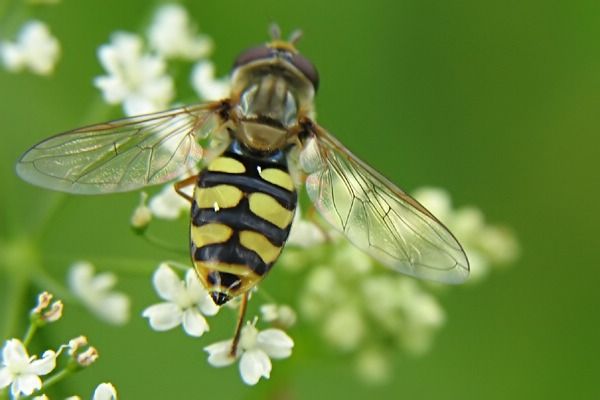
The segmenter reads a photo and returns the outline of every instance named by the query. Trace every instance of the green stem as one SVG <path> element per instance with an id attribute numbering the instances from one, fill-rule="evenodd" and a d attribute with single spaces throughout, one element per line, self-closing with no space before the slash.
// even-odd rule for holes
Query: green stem
<path id="1" fill-rule="evenodd" d="M 29 347 L 28 346 L 33 338 L 38 328 L 38 324 L 32 321 L 30 323 L 22 341 L 25 347 Z"/>
<path id="2" fill-rule="evenodd" d="M 185 253 L 185 250 L 180 247 L 177 247 L 171 244 L 166 242 L 161 239 L 149 234 L 145 232 L 141 235 L 147 242 L 162 249 L 179 254 Z"/>
<path id="3" fill-rule="evenodd" d="M 76 370 L 71 367 L 67 366 L 65 368 L 53 375 L 43 382 L 41 389 L 35 392 L 29 396 L 19 397 L 24 400 L 33 398 L 35 396 L 41 395 L 45 390 L 64 379 L 73 374 Z"/>
<path id="4" fill-rule="evenodd" d="M 46 389 L 51 386 L 59 382 L 74 373 L 74 369 L 72 368 L 66 367 L 60 371 L 50 377 L 45 381 L 43 382 L 42 389 Z"/>

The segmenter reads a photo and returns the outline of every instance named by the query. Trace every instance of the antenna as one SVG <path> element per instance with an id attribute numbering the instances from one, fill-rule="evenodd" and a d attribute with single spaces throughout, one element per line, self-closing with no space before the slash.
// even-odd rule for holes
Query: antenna
<path id="1" fill-rule="evenodd" d="M 292 45 L 296 45 L 298 41 L 302 38 L 303 34 L 303 31 L 300 29 L 296 29 L 291 33 L 289 37 L 289 41 Z"/>
<path id="2" fill-rule="evenodd" d="M 277 41 L 281 39 L 281 30 L 279 26 L 276 22 L 272 22 L 269 27 L 269 31 L 271 38 L 273 41 Z"/>

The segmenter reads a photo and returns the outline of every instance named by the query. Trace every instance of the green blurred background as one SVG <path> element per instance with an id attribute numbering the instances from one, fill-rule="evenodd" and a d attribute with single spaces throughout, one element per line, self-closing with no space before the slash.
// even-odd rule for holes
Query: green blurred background
<path id="1" fill-rule="evenodd" d="M 514 228 L 523 250 L 514 268 L 496 273 L 479 285 L 454 288 L 441 299 L 449 319 L 429 353 L 417 359 L 399 352 L 395 359 L 395 377 L 388 386 L 365 386 L 356 379 L 345 358 L 330 350 L 302 323 L 291 331 L 297 345 L 292 358 L 275 363 L 271 379 L 249 389 L 241 383 L 236 367 L 219 370 L 207 366 L 201 346 L 229 335 L 234 316 L 216 317 L 209 339 L 194 340 L 178 329 L 168 333 L 153 333 L 139 315 L 144 307 L 157 301 L 148 278 L 158 261 L 171 255 L 153 248 L 131 234 L 127 221 L 139 195 L 135 193 L 100 197 L 69 197 L 50 223 L 41 245 L 44 266 L 61 279 L 73 259 L 92 259 L 100 269 L 110 269 L 109 258 L 138 260 L 120 273 L 120 288 L 133 295 L 133 319 L 124 329 L 105 325 L 83 310 L 68 306 L 64 319 L 41 337 L 50 345 L 84 332 L 102 353 L 98 363 L 68 382 L 65 394 L 80 393 L 85 399 L 99 381 L 113 381 L 123 399 L 160 398 L 242 398 L 246 399 L 395 398 L 426 399 L 599 398 L 598 247 L 597 216 L 600 109 L 600 2 L 596 1 L 364 1 L 190 1 L 184 3 L 201 28 L 213 37 L 217 45 L 214 57 L 220 75 L 227 72 L 233 58 L 245 47 L 266 41 L 266 25 L 276 20 L 286 32 L 299 27 L 305 32 L 299 48 L 319 67 L 322 85 L 317 100 L 319 121 L 365 160 L 409 191 L 426 184 L 448 188 L 457 206 L 477 205 L 492 223 L 504 223 Z M 28 237 L 60 196 L 19 182 L 12 170 L 20 152 L 47 135 L 119 114 L 118 108 L 98 108 L 99 94 L 90 81 L 102 72 L 95 51 L 117 29 L 137 31 L 151 14 L 152 6 L 148 1 L 88 0 L 20 11 L 0 27 L 2 37 L 10 37 L 29 14 L 47 22 L 60 41 L 64 52 L 55 76 L 49 79 L 0 71 L 0 119 L 3 128 L 0 150 L 0 239 L 5 245 Z M 184 248 L 187 238 L 186 225 L 164 225 L 156 231 Z M 12 293 L 0 267 L 0 309 L 20 298 Z M 281 281 L 290 275 L 273 271 L 265 285 L 274 293 L 294 285 Z M 21 10 L 20 1 L 13 1 L 8 9 Z M 148 272 L 132 272 L 143 264 Z"/>

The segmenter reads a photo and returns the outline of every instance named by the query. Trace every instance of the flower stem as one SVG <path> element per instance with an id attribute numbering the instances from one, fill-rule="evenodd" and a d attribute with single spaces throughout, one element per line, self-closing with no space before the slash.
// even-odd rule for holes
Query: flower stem
<path id="1" fill-rule="evenodd" d="M 144 232 L 142 236 L 147 242 L 162 249 L 179 254 L 185 253 L 185 250 L 178 246 L 175 246 L 162 240 L 162 239 L 156 237 L 146 232 Z"/>
<path id="2" fill-rule="evenodd" d="M 31 321 L 25 334 L 22 341 L 24 346 L 28 347 L 36 332 L 39 326 L 38 324 L 33 321 Z"/>
<path id="3" fill-rule="evenodd" d="M 65 368 L 61 370 L 44 381 L 41 389 L 39 390 L 41 391 L 59 382 L 69 376 L 73 374 L 75 371 L 74 369 L 69 367 L 65 367 Z"/>

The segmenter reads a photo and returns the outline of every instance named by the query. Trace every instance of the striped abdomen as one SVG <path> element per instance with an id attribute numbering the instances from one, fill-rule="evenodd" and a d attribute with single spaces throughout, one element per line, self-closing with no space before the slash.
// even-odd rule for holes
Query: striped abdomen
<path id="1" fill-rule="evenodd" d="M 288 236 L 298 198 L 288 171 L 285 154 L 280 150 L 266 157 L 258 157 L 251 154 L 234 141 L 224 153 L 213 161 L 200 173 L 194 195 L 190 233 L 191 256 L 198 274 L 216 304 L 220 305 L 232 298 L 247 291 L 264 277 L 278 257 Z"/>

